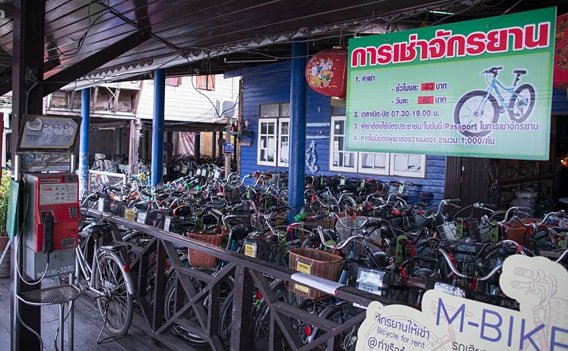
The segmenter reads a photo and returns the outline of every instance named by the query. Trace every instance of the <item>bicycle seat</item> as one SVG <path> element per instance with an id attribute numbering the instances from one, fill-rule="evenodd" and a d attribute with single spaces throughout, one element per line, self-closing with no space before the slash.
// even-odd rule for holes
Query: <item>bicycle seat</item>
<path id="1" fill-rule="evenodd" d="M 231 238 L 235 240 L 240 240 L 244 239 L 248 235 L 251 230 L 251 228 L 245 225 L 241 224 L 240 224 L 231 228 L 232 232 L 231 234 Z"/>
<path id="2" fill-rule="evenodd" d="M 525 70 L 517 69 L 513 71 L 513 73 L 519 75 L 523 75 L 527 73 L 527 71 Z"/>
<path id="3" fill-rule="evenodd" d="M 112 225 L 108 223 L 99 223 L 101 224 L 96 224 L 86 228 L 87 233 L 92 234 L 98 232 L 108 232 L 112 231 Z"/>

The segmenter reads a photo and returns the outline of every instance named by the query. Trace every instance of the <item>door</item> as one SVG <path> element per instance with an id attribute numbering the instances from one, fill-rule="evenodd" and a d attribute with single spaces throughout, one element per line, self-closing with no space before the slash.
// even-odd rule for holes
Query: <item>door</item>
<path id="1" fill-rule="evenodd" d="M 489 187 L 488 180 L 488 173 L 489 159 L 483 158 L 447 157 L 446 160 L 445 186 L 445 198 L 457 198 L 461 199 L 461 205 L 464 206 L 477 202 L 488 202 L 488 191 Z"/>

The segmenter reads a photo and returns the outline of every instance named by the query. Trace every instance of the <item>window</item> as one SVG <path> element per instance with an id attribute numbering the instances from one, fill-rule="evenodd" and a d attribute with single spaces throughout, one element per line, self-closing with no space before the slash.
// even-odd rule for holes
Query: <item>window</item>
<path id="1" fill-rule="evenodd" d="M 276 129 L 277 119 L 271 118 L 267 118 L 259 121 L 259 127 L 258 158 L 258 165 L 276 165 Z"/>
<path id="2" fill-rule="evenodd" d="M 425 177 L 425 155 L 407 154 L 392 154 L 393 161 L 391 167 L 393 168 L 391 173 L 396 175 L 412 177 Z"/>
<path id="3" fill-rule="evenodd" d="M 363 173 L 383 175 L 389 175 L 390 153 L 380 153 L 360 152 L 359 155 L 359 172 Z"/>
<path id="4" fill-rule="evenodd" d="M 260 106 L 260 115 L 258 127 L 258 139 L 257 164 L 270 166 L 287 167 L 289 158 L 290 128 L 289 107 L 289 103 L 283 103 L 281 104 L 268 104 Z"/>
<path id="5" fill-rule="evenodd" d="M 181 85 L 182 77 L 167 77 L 165 80 L 165 85 L 167 86 L 178 87 Z"/>
<path id="6" fill-rule="evenodd" d="M 289 134 L 290 126 L 290 118 L 279 118 L 278 148 L 279 152 L 278 157 L 277 167 L 288 167 L 289 155 L 289 144 L 290 132 Z"/>
<path id="7" fill-rule="evenodd" d="M 196 83 L 195 87 L 198 89 L 212 91 L 216 90 L 215 89 L 215 76 L 213 75 L 201 75 L 196 77 Z"/>
<path id="8" fill-rule="evenodd" d="M 385 153 L 359 152 L 346 151 L 344 146 L 345 138 L 345 116 L 332 116 L 331 121 L 330 158 L 330 170 L 335 171 L 363 173 L 364 174 L 388 175 L 425 178 L 425 155 Z"/>
<path id="9" fill-rule="evenodd" d="M 331 161 L 330 170 L 334 170 L 352 172 L 356 171 L 357 153 L 355 152 L 349 152 L 344 150 L 345 138 L 345 118 L 332 117 L 331 144 Z"/>

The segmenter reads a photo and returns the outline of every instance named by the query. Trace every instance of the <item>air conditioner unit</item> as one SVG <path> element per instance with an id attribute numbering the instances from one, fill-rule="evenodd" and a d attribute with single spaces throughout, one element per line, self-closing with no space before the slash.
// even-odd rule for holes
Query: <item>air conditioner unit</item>
<path id="1" fill-rule="evenodd" d="M 215 106 L 220 118 L 232 118 L 235 116 L 235 112 L 237 108 L 237 106 L 234 101 L 229 100 L 219 101 L 221 100 L 216 100 L 215 102 Z"/>
<path id="2" fill-rule="evenodd" d="M 236 103 L 236 102 L 229 100 L 224 100 L 222 104 L 222 108 L 220 112 L 220 114 L 221 112 L 223 117 L 229 118 L 233 118 L 235 115 L 236 110 L 238 107 Z"/>

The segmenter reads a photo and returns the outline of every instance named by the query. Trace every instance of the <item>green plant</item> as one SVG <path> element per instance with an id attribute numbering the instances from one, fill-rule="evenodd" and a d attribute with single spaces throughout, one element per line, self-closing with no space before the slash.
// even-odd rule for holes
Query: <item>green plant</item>
<path id="1" fill-rule="evenodd" d="M 10 184 L 10 177 L 7 172 L 3 172 L 2 177 L 0 181 L 0 236 L 3 236 L 7 234 L 6 229 L 6 223 L 7 217 L 9 196 Z"/>

